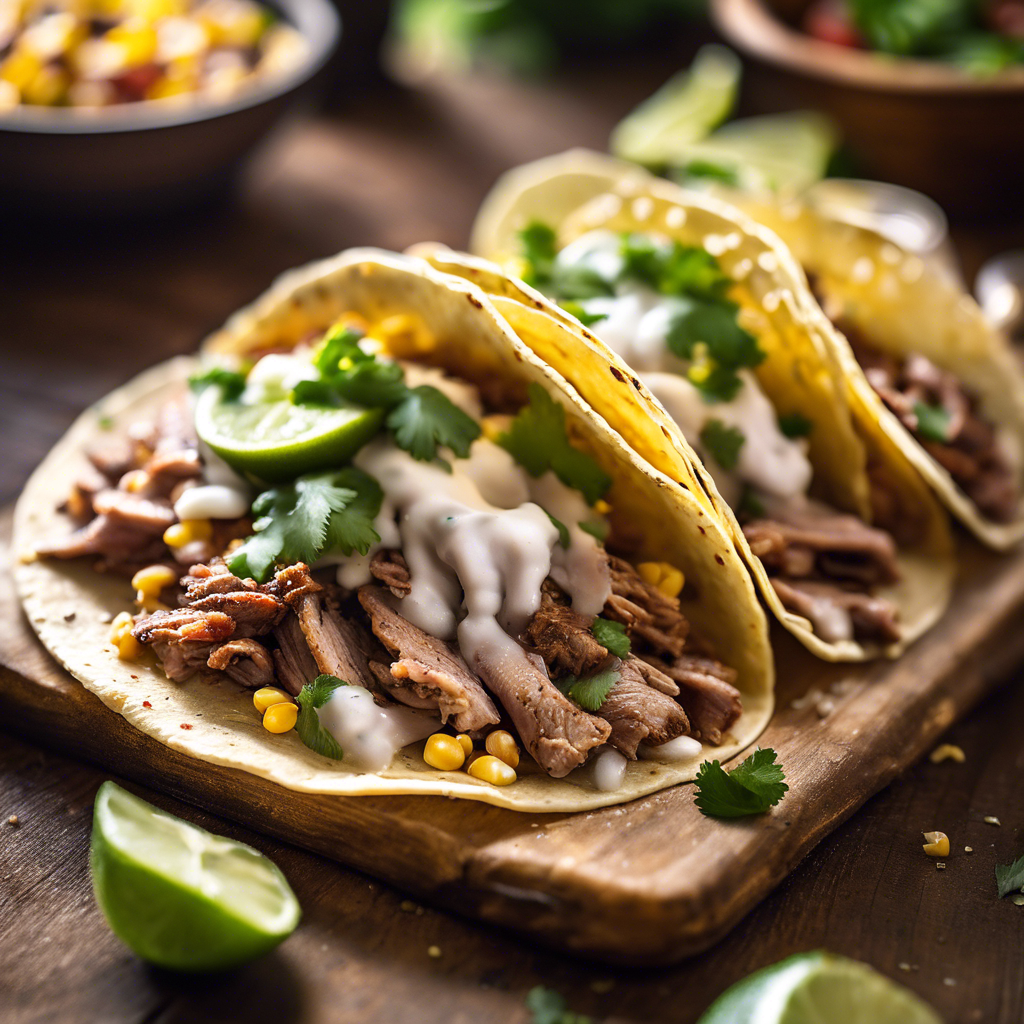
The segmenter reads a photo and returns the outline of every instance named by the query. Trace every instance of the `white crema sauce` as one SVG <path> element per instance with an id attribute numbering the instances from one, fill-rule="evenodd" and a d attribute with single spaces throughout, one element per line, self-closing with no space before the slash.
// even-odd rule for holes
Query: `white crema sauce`
<path id="1" fill-rule="evenodd" d="M 669 350 L 666 339 L 679 300 L 661 295 L 639 282 L 628 280 L 615 285 L 615 295 L 585 300 L 587 313 L 606 315 L 593 327 L 601 339 L 630 364 L 653 394 L 660 400 L 704 462 L 725 500 L 734 506 L 740 499 L 746 484 L 765 494 L 786 499 L 806 493 L 813 475 L 804 440 L 787 438 L 778 427 L 776 412 L 750 369 L 737 372 L 743 383 L 733 401 L 709 403 L 685 375 L 688 365 Z M 559 264 L 588 266 L 609 280 L 615 280 L 622 268 L 619 234 L 598 229 L 581 236 L 557 254 Z M 734 470 L 725 470 L 704 448 L 699 437 L 707 422 L 716 419 L 741 431 L 745 438 Z"/>

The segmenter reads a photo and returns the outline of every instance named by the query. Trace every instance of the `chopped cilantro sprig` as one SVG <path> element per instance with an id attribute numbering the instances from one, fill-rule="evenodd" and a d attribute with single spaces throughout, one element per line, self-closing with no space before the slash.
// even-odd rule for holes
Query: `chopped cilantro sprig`
<path id="1" fill-rule="evenodd" d="M 245 388 L 246 377 L 244 373 L 230 370 L 224 367 L 216 366 L 208 369 L 203 372 L 189 377 L 189 386 L 194 392 L 199 393 L 209 386 L 216 385 L 221 387 L 225 400 L 231 401 L 237 398 Z"/>
<path id="2" fill-rule="evenodd" d="M 684 245 L 678 241 L 661 245 L 642 233 L 623 236 L 620 252 L 624 264 L 619 278 L 639 280 L 661 294 L 669 296 L 687 296 L 715 303 L 723 302 L 732 283 L 731 279 L 721 268 L 716 258 L 702 248 Z"/>
<path id="3" fill-rule="evenodd" d="M 625 626 L 619 622 L 597 617 L 591 627 L 591 631 L 597 641 L 611 653 L 620 658 L 625 658 L 630 654 L 631 646 L 629 638 L 626 634 Z"/>
<path id="4" fill-rule="evenodd" d="M 759 748 L 730 772 L 726 772 L 717 760 L 701 765 L 696 778 L 697 794 L 696 803 L 703 815 L 724 818 L 735 818 L 762 813 L 778 803 L 788 789 L 782 767 L 776 763 L 776 752 L 770 748 Z"/>
<path id="5" fill-rule="evenodd" d="M 567 696 L 578 704 L 585 710 L 592 713 L 600 709 L 620 677 L 620 672 L 615 669 L 607 669 L 582 678 L 570 676 L 555 681 L 555 685 Z"/>
<path id="6" fill-rule="evenodd" d="M 313 562 L 325 551 L 340 551 L 348 556 L 354 551 L 364 554 L 380 538 L 373 526 L 384 496 L 376 480 L 353 466 L 342 470 L 308 474 L 287 485 L 271 488 L 261 493 L 253 504 L 254 534 L 228 556 L 228 566 L 237 577 L 266 581 L 277 563 Z"/>
<path id="7" fill-rule="evenodd" d="M 951 414 L 941 406 L 935 406 L 921 402 L 915 402 L 913 412 L 917 419 L 917 431 L 924 439 L 947 444 L 950 440 L 949 433 Z"/>
<path id="8" fill-rule="evenodd" d="M 523 278 L 526 282 L 558 299 L 573 302 L 599 296 L 609 296 L 614 294 L 614 286 L 594 269 L 582 264 L 567 265 L 557 262 L 556 235 L 554 229 L 538 221 L 533 221 L 519 233 L 522 254 L 527 266 L 523 273 Z"/>
<path id="9" fill-rule="evenodd" d="M 317 350 L 312 362 L 320 374 L 320 380 L 300 382 L 293 391 L 293 401 L 317 404 L 336 405 L 346 402 L 390 410 L 385 422 L 397 445 L 418 460 L 431 461 L 438 457 L 438 447 L 448 447 L 460 458 L 467 457 L 472 443 L 480 434 L 480 426 L 437 388 L 427 385 L 411 388 L 405 383 L 403 370 L 398 363 L 378 360 L 376 355 L 360 348 L 361 333 L 347 327 L 338 327 L 328 333 Z"/>
<path id="10" fill-rule="evenodd" d="M 1016 892 L 1024 892 L 1024 854 L 1012 863 L 1008 865 L 998 865 L 995 869 L 995 873 L 999 897 L 1002 898 L 1009 894 Z"/>
<path id="11" fill-rule="evenodd" d="M 715 461 L 725 470 L 733 470 L 738 462 L 740 452 L 745 442 L 745 436 L 737 427 L 725 425 L 720 419 L 709 419 L 700 432 L 700 440 L 704 448 Z"/>
<path id="12" fill-rule="evenodd" d="M 588 504 L 593 505 L 606 493 L 611 485 L 611 479 L 591 457 L 573 447 L 569 440 L 566 425 L 565 410 L 538 384 L 532 383 L 529 388 L 529 404 L 522 408 L 512 422 L 508 430 L 496 439 L 531 476 L 538 477 L 550 470 L 567 486 L 581 491 Z"/>
<path id="13" fill-rule="evenodd" d="M 332 759 L 341 760 L 345 754 L 333 735 L 320 724 L 317 712 L 338 688 L 349 684 L 333 675 L 321 674 L 313 681 L 304 685 L 296 699 L 300 709 L 296 725 L 296 731 L 303 743 L 315 752 Z"/>

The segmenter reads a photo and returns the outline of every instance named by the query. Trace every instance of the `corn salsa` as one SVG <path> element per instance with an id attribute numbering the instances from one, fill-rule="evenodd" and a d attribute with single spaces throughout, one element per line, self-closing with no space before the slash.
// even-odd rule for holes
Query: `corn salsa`
<path id="1" fill-rule="evenodd" d="M 270 9 L 252 0 L 0 0 L 0 112 L 20 105 L 101 108 L 144 101 L 222 101 L 233 97 L 267 76 L 284 73 L 298 66 L 306 52 L 306 42 L 294 28 L 283 23 Z"/>

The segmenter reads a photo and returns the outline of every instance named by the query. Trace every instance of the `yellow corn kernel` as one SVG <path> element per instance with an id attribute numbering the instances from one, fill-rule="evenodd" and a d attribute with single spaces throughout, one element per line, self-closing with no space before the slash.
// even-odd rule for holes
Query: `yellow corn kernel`
<path id="1" fill-rule="evenodd" d="M 142 654 L 143 646 L 130 634 L 134 624 L 132 614 L 126 611 L 118 614 L 111 624 L 110 641 L 118 650 L 118 655 L 121 660 L 131 661 L 136 659 Z"/>
<path id="2" fill-rule="evenodd" d="M 22 89 L 22 99 L 27 104 L 43 106 L 54 106 L 61 102 L 66 94 L 70 83 L 70 79 L 66 72 L 55 66 L 47 65 Z"/>
<path id="3" fill-rule="evenodd" d="M 172 99 L 176 97 L 189 95 L 196 90 L 196 82 L 183 78 L 174 79 L 167 77 L 162 77 L 155 82 L 145 91 L 145 99 L 150 100 Z"/>
<path id="4" fill-rule="evenodd" d="M 130 19 L 108 30 L 104 38 L 108 41 L 122 46 L 126 64 L 130 66 L 139 66 L 152 60 L 156 52 L 157 44 L 157 35 L 155 29 L 139 19 Z"/>
<path id="5" fill-rule="evenodd" d="M 14 85 L 23 92 L 42 69 L 42 63 L 35 54 L 23 50 L 15 50 L 0 65 L 0 77 Z"/>
<path id="6" fill-rule="evenodd" d="M 670 597 L 677 597 L 685 584 L 685 578 L 682 572 L 667 562 L 644 562 L 637 565 L 637 570 L 642 579 L 654 586 Z"/>
<path id="7" fill-rule="evenodd" d="M 517 778 L 516 771 L 497 757 L 488 754 L 480 757 L 473 761 L 468 770 L 470 775 L 496 786 L 504 786 L 515 782 Z"/>
<path id="8" fill-rule="evenodd" d="M 298 718 L 298 706 L 290 701 L 274 704 L 268 707 L 263 716 L 263 727 L 273 733 L 279 734 L 288 732 L 294 728 Z"/>
<path id="9" fill-rule="evenodd" d="M 446 734 L 436 733 L 427 738 L 422 759 L 430 766 L 443 771 L 452 771 L 460 769 L 465 762 L 466 754 L 461 744 L 457 738 Z"/>
<path id="10" fill-rule="evenodd" d="M 497 414 L 492 414 L 482 418 L 480 424 L 483 436 L 488 440 L 496 443 L 499 436 L 508 432 L 511 426 L 513 419 L 511 415 Z"/>
<path id="11" fill-rule="evenodd" d="M 948 856 L 950 851 L 950 843 L 946 834 L 938 831 L 923 833 L 926 842 L 922 848 L 927 856 L 943 858 Z"/>
<path id="12" fill-rule="evenodd" d="M 164 543 L 173 548 L 180 548 L 196 540 L 207 541 L 212 538 L 212 527 L 210 521 L 205 519 L 185 520 L 168 527 L 163 534 Z"/>
<path id="13" fill-rule="evenodd" d="M 593 507 L 594 512 L 600 515 L 607 515 L 611 513 L 612 507 L 608 502 L 603 499 L 598 499 L 598 500 Z"/>
<path id="14" fill-rule="evenodd" d="M 467 734 L 459 734 L 456 738 L 459 743 L 462 747 L 464 752 L 467 757 L 473 752 L 473 739 Z"/>
<path id="15" fill-rule="evenodd" d="M 162 590 L 176 583 L 179 575 L 170 567 L 163 565 L 151 565 L 136 572 L 131 581 L 132 587 L 146 597 L 158 597 Z"/>
<path id="16" fill-rule="evenodd" d="M 951 758 L 958 763 L 963 763 L 966 758 L 963 750 L 958 746 L 950 744 L 942 744 L 930 753 L 929 760 L 933 763 L 939 763 Z"/>
<path id="17" fill-rule="evenodd" d="M 292 702 L 292 698 L 288 693 L 281 689 L 274 687 L 262 687 L 253 693 L 253 702 L 256 709 L 262 714 L 271 706 L 287 702 Z"/>
<path id="18" fill-rule="evenodd" d="M 139 468 L 126 473 L 120 482 L 121 486 L 130 493 L 137 493 L 144 489 L 148 484 L 150 480 L 149 474 Z"/>
<path id="19" fill-rule="evenodd" d="M 370 332 L 385 343 L 389 348 L 402 352 L 428 352 L 434 347 L 431 337 L 423 328 L 419 320 L 410 314 L 396 314 L 382 320 Z"/>
<path id="20" fill-rule="evenodd" d="M 488 754 L 492 755 L 513 769 L 518 768 L 520 757 L 519 749 L 511 734 L 504 730 L 495 730 L 486 736 L 485 747 Z"/>

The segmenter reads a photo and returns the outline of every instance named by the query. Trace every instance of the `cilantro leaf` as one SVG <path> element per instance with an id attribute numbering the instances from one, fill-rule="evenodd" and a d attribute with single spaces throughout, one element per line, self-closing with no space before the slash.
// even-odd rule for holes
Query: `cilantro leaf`
<path id="1" fill-rule="evenodd" d="M 667 244 L 657 244 L 644 234 L 624 235 L 619 250 L 624 263 L 619 278 L 638 280 L 664 295 L 696 298 L 715 303 L 722 303 L 733 281 L 721 268 L 716 258 L 702 248 L 684 245 L 677 241 Z"/>
<path id="2" fill-rule="evenodd" d="M 582 521 L 577 524 L 580 529 L 594 537 L 599 543 L 604 544 L 610 531 L 608 523 L 603 521 L 597 522 L 592 522 Z"/>
<path id="3" fill-rule="evenodd" d="M 378 360 L 374 354 L 362 351 L 358 343 L 363 335 L 349 327 L 336 327 L 325 337 L 314 356 L 313 363 L 321 375 L 321 380 L 310 385 L 307 381 L 300 383 L 294 391 L 295 401 L 315 401 L 324 404 L 338 404 L 336 399 L 332 402 L 325 397 L 329 389 L 340 398 L 369 407 L 389 408 L 399 403 L 408 393 L 402 368 L 398 363 Z"/>
<path id="4" fill-rule="evenodd" d="M 566 312 L 573 316 L 582 323 L 586 328 L 607 318 L 608 314 L 604 313 L 588 313 L 579 302 L 568 300 L 560 302 L 561 308 Z"/>
<path id="5" fill-rule="evenodd" d="M 258 496 L 252 507 L 256 520 L 253 534 L 228 557 L 228 566 L 236 576 L 265 581 L 277 563 L 313 562 L 326 550 L 337 549 L 348 555 L 355 549 L 364 554 L 379 537 L 372 524 L 380 508 L 383 493 L 375 480 L 357 469 L 349 468 L 341 471 L 304 475 L 291 484 L 268 489 Z"/>
<path id="6" fill-rule="evenodd" d="M 764 516 L 766 511 L 763 503 L 754 490 L 750 486 L 745 486 L 741 498 L 737 511 L 740 516 L 744 516 L 750 518 L 760 518 Z"/>
<path id="7" fill-rule="evenodd" d="M 558 532 L 559 536 L 559 543 L 564 549 L 568 549 L 571 543 L 571 538 L 567 526 L 562 522 L 545 510 L 545 513 Z"/>
<path id="8" fill-rule="evenodd" d="M 317 712 L 337 689 L 349 684 L 333 675 L 321 674 L 313 681 L 304 685 L 296 699 L 300 709 L 295 729 L 299 737 L 306 746 L 324 756 L 338 760 L 343 759 L 344 753 L 334 736 L 320 724 Z"/>
<path id="9" fill-rule="evenodd" d="M 202 373 L 189 376 L 189 386 L 197 394 L 210 385 L 217 385 L 221 387 L 225 400 L 231 401 L 237 398 L 245 388 L 246 378 L 245 374 L 222 367 L 212 367 Z"/>
<path id="10" fill-rule="evenodd" d="M 291 394 L 292 401 L 297 404 L 306 404 L 336 407 L 341 406 L 341 397 L 337 389 L 325 380 L 302 380 L 296 384 Z"/>
<path id="11" fill-rule="evenodd" d="M 630 654 L 631 644 L 623 624 L 615 621 L 597 617 L 591 627 L 591 631 L 597 641 L 611 653 L 620 658 L 625 658 Z"/>
<path id="12" fill-rule="evenodd" d="M 536 986 L 527 994 L 525 1002 L 526 1008 L 532 1013 L 532 1024 L 591 1024 L 591 1018 L 585 1015 L 577 1014 L 567 1010 L 564 998 L 558 993 L 551 989 L 541 986 Z"/>
<path id="13" fill-rule="evenodd" d="M 518 235 L 523 257 L 528 265 L 528 270 L 523 275 L 523 280 L 539 288 L 550 282 L 554 263 L 557 254 L 556 245 L 556 233 L 552 227 L 539 221 L 531 221 Z"/>
<path id="14" fill-rule="evenodd" d="M 737 307 L 733 304 L 682 297 L 672 318 L 666 340 L 671 351 L 682 359 L 691 360 L 695 358 L 695 346 L 699 343 L 706 345 L 710 356 L 718 363 L 731 369 L 758 366 L 767 355 L 758 347 L 756 339 L 737 323 Z"/>
<path id="15" fill-rule="evenodd" d="M 386 425 L 394 434 L 396 444 L 418 460 L 429 461 L 436 457 L 438 447 L 449 447 L 460 458 L 468 457 L 471 444 L 481 433 L 479 424 L 450 400 L 443 392 L 429 385 L 423 385 L 407 391 L 405 396 L 387 417 Z"/>
<path id="16" fill-rule="evenodd" d="M 733 818 L 762 813 L 779 802 L 789 787 L 785 783 L 783 770 L 776 762 L 776 752 L 769 748 L 759 749 L 729 773 L 722 768 L 719 761 L 705 762 L 698 771 L 696 782 L 698 793 L 695 803 L 704 815 L 713 817 Z"/>
<path id="17" fill-rule="evenodd" d="M 571 676 L 555 681 L 555 685 L 565 694 L 587 711 L 592 712 L 598 711 L 621 676 L 618 670 L 608 669 L 583 678 Z"/>
<path id="18" fill-rule="evenodd" d="M 813 428 L 813 423 L 809 418 L 798 412 L 778 416 L 778 425 L 784 436 L 790 439 L 808 436 Z"/>
<path id="19" fill-rule="evenodd" d="M 733 470 L 737 464 L 740 451 L 745 441 L 745 435 L 735 426 L 728 426 L 718 419 L 711 419 L 706 422 L 699 435 L 701 443 L 714 460 L 725 470 Z"/>
<path id="20" fill-rule="evenodd" d="M 934 406 L 921 402 L 915 402 L 913 411 L 917 419 L 917 432 L 925 439 L 941 443 L 948 443 L 949 439 L 950 414 L 940 406 Z"/>
<path id="21" fill-rule="evenodd" d="M 529 404 L 520 410 L 507 431 L 496 439 L 531 476 L 538 477 L 550 469 L 565 485 L 581 491 L 588 504 L 592 505 L 604 495 L 611 485 L 611 479 L 591 457 L 573 447 L 569 441 L 566 428 L 564 408 L 552 398 L 539 384 L 531 383 L 529 390 Z"/>
<path id="22" fill-rule="evenodd" d="M 373 360 L 373 356 L 363 351 L 358 344 L 362 337 L 361 333 L 347 326 L 334 326 L 327 332 L 317 348 L 312 361 L 322 378 L 330 378 L 341 370 L 343 360 L 347 365 L 367 360 Z"/>
<path id="23" fill-rule="evenodd" d="M 996 865 L 995 872 L 999 897 L 1001 898 L 1011 893 L 1024 890 L 1024 854 L 1010 865 Z"/>

